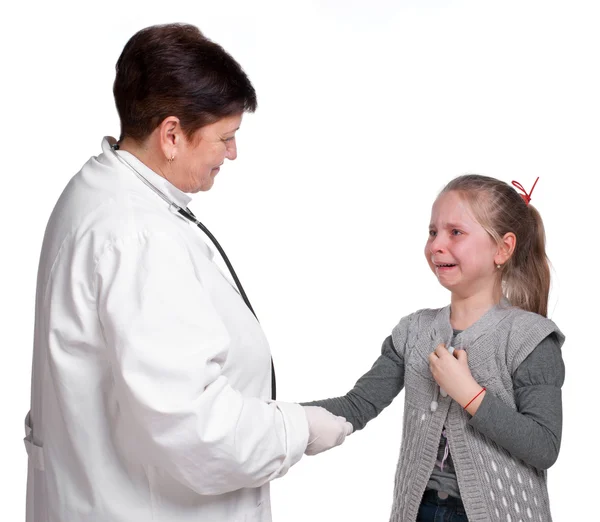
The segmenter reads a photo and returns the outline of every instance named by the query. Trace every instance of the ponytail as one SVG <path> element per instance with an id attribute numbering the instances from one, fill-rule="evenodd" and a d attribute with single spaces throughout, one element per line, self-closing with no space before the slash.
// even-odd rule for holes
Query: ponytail
<path id="1" fill-rule="evenodd" d="M 550 282 L 550 268 L 545 249 L 545 232 L 543 222 L 539 213 L 530 203 L 527 208 L 528 216 L 528 223 L 523 229 L 523 235 L 517 241 L 517 246 L 513 255 L 506 265 L 503 275 L 503 287 L 504 293 L 513 306 L 542 315 L 547 316 Z"/>

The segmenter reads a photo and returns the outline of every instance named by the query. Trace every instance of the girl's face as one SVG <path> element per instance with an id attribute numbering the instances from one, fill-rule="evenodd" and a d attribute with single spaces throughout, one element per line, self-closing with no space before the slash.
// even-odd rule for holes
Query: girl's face
<path id="1" fill-rule="evenodd" d="M 493 290 L 499 276 L 494 259 L 498 252 L 498 246 L 492 238 L 474 218 L 468 203 L 461 198 L 456 191 L 442 193 L 433 204 L 428 238 L 424 252 L 430 267 L 442 286 L 462 297 L 467 297 L 484 290 Z"/>

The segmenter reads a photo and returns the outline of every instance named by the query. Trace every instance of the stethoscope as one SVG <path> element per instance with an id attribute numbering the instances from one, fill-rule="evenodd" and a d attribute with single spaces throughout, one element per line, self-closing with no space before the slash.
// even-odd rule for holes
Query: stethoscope
<path id="1" fill-rule="evenodd" d="M 119 148 L 118 142 L 110 145 L 110 150 L 117 159 L 134 173 L 138 178 L 142 182 L 169 205 L 169 209 L 172 213 L 181 215 L 183 218 L 199 227 L 207 236 L 215 246 L 225 263 L 230 273 L 243 300 L 257 320 L 258 319 L 240 282 L 228 258 L 220 244 L 214 236 L 195 216 L 190 209 L 181 207 L 174 202 L 152 184 L 129 163 L 116 152 Z M 276 400 L 276 381 L 273 360 L 271 357 L 271 366 L 272 372 L 271 376 L 272 392 L 272 400 Z"/>

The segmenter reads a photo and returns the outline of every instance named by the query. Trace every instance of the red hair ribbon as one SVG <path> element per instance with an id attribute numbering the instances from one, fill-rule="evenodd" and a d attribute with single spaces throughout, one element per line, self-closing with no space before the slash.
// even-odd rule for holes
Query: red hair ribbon
<path id="1" fill-rule="evenodd" d="M 518 182 L 513 180 L 512 185 L 514 186 L 522 192 L 521 196 L 527 205 L 530 203 L 531 199 L 531 195 L 539 179 L 539 177 L 538 177 L 535 182 L 530 192 L 528 194 L 527 192 L 522 185 Z"/>

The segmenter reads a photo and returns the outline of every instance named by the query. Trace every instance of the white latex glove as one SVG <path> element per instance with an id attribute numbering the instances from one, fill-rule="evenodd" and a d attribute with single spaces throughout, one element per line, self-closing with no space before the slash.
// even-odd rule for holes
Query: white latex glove
<path id="1" fill-rule="evenodd" d="M 353 427 L 345 418 L 334 415 L 322 407 L 312 406 L 303 406 L 308 423 L 309 431 L 309 441 L 305 453 L 307 455 L 315 455 L 340 445 L 344 442 L 345 438 L 353 432 Z"/>

